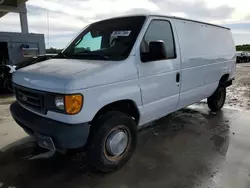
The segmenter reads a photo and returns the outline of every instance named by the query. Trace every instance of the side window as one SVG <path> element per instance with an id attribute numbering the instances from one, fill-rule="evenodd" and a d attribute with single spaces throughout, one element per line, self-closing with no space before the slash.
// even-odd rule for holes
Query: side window
<path id="1" fill-rule="evenodd" d="M 82 49 L 84 49 L 90 51 L 95 51 L 101 49 L 102 37 L 102 36 L 97 37 L 93 38 L 90 33 L 90 32 L 86 34 L 83 38 L 79 39 L 79 40 L 76 44 L 74 52 L 83 51 Z"/>
<path id="2" fill-rule="evenodd" d="M 148 51 L 148 46 L 151 41 L 161 40 L 164 41 L 165 46 L 167 54 L 167 58 L 170 59 L 176 58 L 175 53 L 175 47 L 174 38 L 171 25 L 169 21 L 159 20 L 152 20 L 150 24 L 145 35 L 141 44 L 140 49 L 141 53 L 149 52 Z"/>

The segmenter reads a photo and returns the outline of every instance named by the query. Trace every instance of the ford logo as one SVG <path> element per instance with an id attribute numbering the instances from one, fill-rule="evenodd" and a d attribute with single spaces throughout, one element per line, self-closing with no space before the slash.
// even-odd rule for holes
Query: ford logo
<path id="1" fill-rule="evenodd" d="M 26 96 L 22 96 L 22 100 L 27 101 L 27 97 Z"/>

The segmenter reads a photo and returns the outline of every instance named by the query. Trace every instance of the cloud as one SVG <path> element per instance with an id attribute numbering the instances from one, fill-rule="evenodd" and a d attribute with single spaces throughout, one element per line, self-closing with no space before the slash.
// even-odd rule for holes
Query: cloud
<path id="1" fill-rule="evenodd" d="M 250 14 L 248 15 L 244 18 L 244 20 L 249 21 L 250 21 Z"/>
<path id="2" fill-rule="evenodd" d="M 235 29 L 231 31 L 233 32 L 232 33 L 236 35 L 242 35 L 243 38 L 245 34 L 246 35 L 248 35 L 246 36 L 250 35 L 250 30 L 245 30 Z"/>
<path id="3" fill-rule="evenodd" d="M 239 23 L 234 23 L 222 24 L 226 27 L 228 27 L 232 29 L 237 29 L 246 30 L 250 30 L 250 22 L 237 22 Z"/>
<path id="4" fill-rule="evenodd" d="M 28 15 L 29 31 L 33 33 L 41 33 L 45 34 L 46 45 L 48 45 L 48 32 L 50 37 L 50 45 L 56 47 L 61 48 L 67 44 L 82 28 L 88 24 L 86 20 L 80 19 L 69 15 L 54 11 L 54 12 L 44 8 L 27 5 Z M 1 31 L 20 32 L 19 14 L 10 13 L 4 17 L 0 21 L 0 25 Z M 48 19 L 49 16 L 49 21 Z"/>
<path id="5" fill-rule="evenodd" d="M 250 44 L 250 22 L 244 21 L 246 22 L 237 22 L 233 23 L 223 24 L 223 26 L 231 28 L 232 33 L 235 39 L 236 44 Z"/>
<path id="6" fill-rule="evenodd" d="M 248 0 L 238 0 L 242 3 L 235 3 L 234 0 L 182 0 L 69 0 L 31 0 L 27 2 L 28 18 L 30 32 L 45 34 L 46 43 L 48 46 L 48 32 L 49 34 L 50 41 L 49 45 L 54 47 L 63 48 L 82 28 L 91 23 L 103 19 L 116 16 L 132 14 L 143 14 L 148 13 L 170 15 L 204 21 L 221 24 L 231 28 L 235 37 L 236 43 L 244 42 L 245 43 L 250 43 L 250 34 L 248 38 L 248 24 L 250 23 L 245 21 L 250 20 L 250 16 L 242 2 L 248 2 Z M 20 32 L 19 14 L 9 14 L 0 19 L 0 30 L 5 31 L 9 31 Z"/>
<path id="7" fill-rule="evenodd" d="M 213 20 L 221 20 L 225 19 L 230 18 L 235 8 L 227 5 L 222 5 L 217 7 L 209 8 L 205 1 L 199 0 L 201 1 L 196 1 L 178 0 L 180 1 L 170 0 L 166 1 L 162 0 L 154 0 L 154 1 L 160 8 L 160 12 L 164 14 L 166 14 L 170 12 L 176 12 L 185 13 L 186 16 L 187 14 L 189 18 L 193 19 L 204 20 L 202 21 L 208 20 L 206 21 Z"/>
<path id="8" fill-rule="evenodd" d="M 109 0 L 85 0 L 59 1 L 55 0 L 51 1 L 41 0 L 33 0 L 28 3 L 29 23 L 31 30 L 35 32 L 39 31 L 46 34 L 46 40 L 48 40 L 48 24 L 50 32 L 50 44 L 57 47 L 60 46 L 62 47 L 66 45 L 69 40 L 73 37 L 85 26 L 91 23 L 102 19 L 120 15 L 124 14 L 128 14 L 129 11 L 136 8 L 146 10 L 155 10 L 158 8 L 153 3 L 147 0 L 137 0 L 135 3 L 131 0 L 126 1 L 120 0 L 111 1 Z M 47 21 L 48 13 L 49 15 L 49 24 Z M 57 40 L 57 38 L 61 38 L 63 40 Z M 55 37 L 51 37 L 53 33 Z M 64 36 L 69 34 L 67 37 Z M 56 37 L 56 32 L 58 36 Z M 48 41 L 45 42 L 48 44 Z M 70 31 L 72 34 L 70 35 Z"/>
<path id="9" fill-rule="evenodd" d="M 242 33 L 233 33 L 234 38 L 238 40 L 235 40 L 235 44 L 238 45 L 246 44 L 250 44 L 250 34 Z"/>
<path id="10" fill-rule="evenodd" d="M 109 15 L 127 12 L 128 11 L 132 9 L 139 8 L 151 10 L 157 10 L 158 8 L 155 4 L 148 0 L 125 0 L 127 1 L 121 0 L 86 0 L 82 1 L 78 0 L 66 1 L 60 2 L 56 0 L 52 1 L 40 0 L 33 0 L 28 3 L 28 4 L 34 6 L 38 6 L 51 11 L 55 11 L 58 12 L 72 16 L 84 18 L 91 18 L 95 17 L 99 15 Z"/>

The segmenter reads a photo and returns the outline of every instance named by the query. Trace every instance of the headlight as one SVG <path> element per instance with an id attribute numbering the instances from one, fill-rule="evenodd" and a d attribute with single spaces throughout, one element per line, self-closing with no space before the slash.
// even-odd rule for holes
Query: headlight
<path id="1" fill-rule="evenodd" d="M 62 96 L 57 96 L 55 99 L 55 104 L 58 109 L 63 110 L 64 110 L 64 97 Z"/>
<path id="2" fill-rule="evenodd" d="M 67 114 L 73 115 L 79 113 L 82 107 L 83 103 L 83 96 L 79 94 L 76 94 L 72 95 L 65 95 L 64 99 L 65 105 L 65 110 Z"/>
<path id="3" fill-rule="evenodd" d="M 55 104 L 58 109 L 61 110 L 65 111 L 68 114 L 73 115 L 79 113 L 82 107 L 83 103 L 83 96 L 79 94 L 74 94 L 74 95 L 56 96 L 55 99 Z"/>

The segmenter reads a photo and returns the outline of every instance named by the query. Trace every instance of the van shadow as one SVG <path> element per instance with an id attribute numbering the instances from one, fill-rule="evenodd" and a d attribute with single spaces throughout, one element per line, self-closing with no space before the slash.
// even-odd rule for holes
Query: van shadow
<path id="1" fill-rule="evenodd" d="M 12 144 L 0 151 L 0 180 L 6 187 L 13 186 L 20 188 L 38 187 L 58 187 L 62 188 L 85 187 L 115 188 L 120 187 L 146 187 L 193 187 L 198 184 L 202 184 L 203 179 L 211 178 L 216 172 L 217 167 L 224 158 L 227 152 L 229 144 L 229 127 L 224 124 L 228 121 L 223 112 L 215 115 L 208 112 L 187 108 L 185 108 L 150 124 L 139 132 L 139 143 L 134 155 L 127 165 L 120 170 L 110 174 L 103 174 L 95 172 L 87 166 L 84 155 L 74 152 L 65 156 L 57 155 L 46 159 L 28 160 L 32 156 L 44 152 L 44 150 L 38 147 L 34 141 L 30 138 L 26 138 Z"/>

